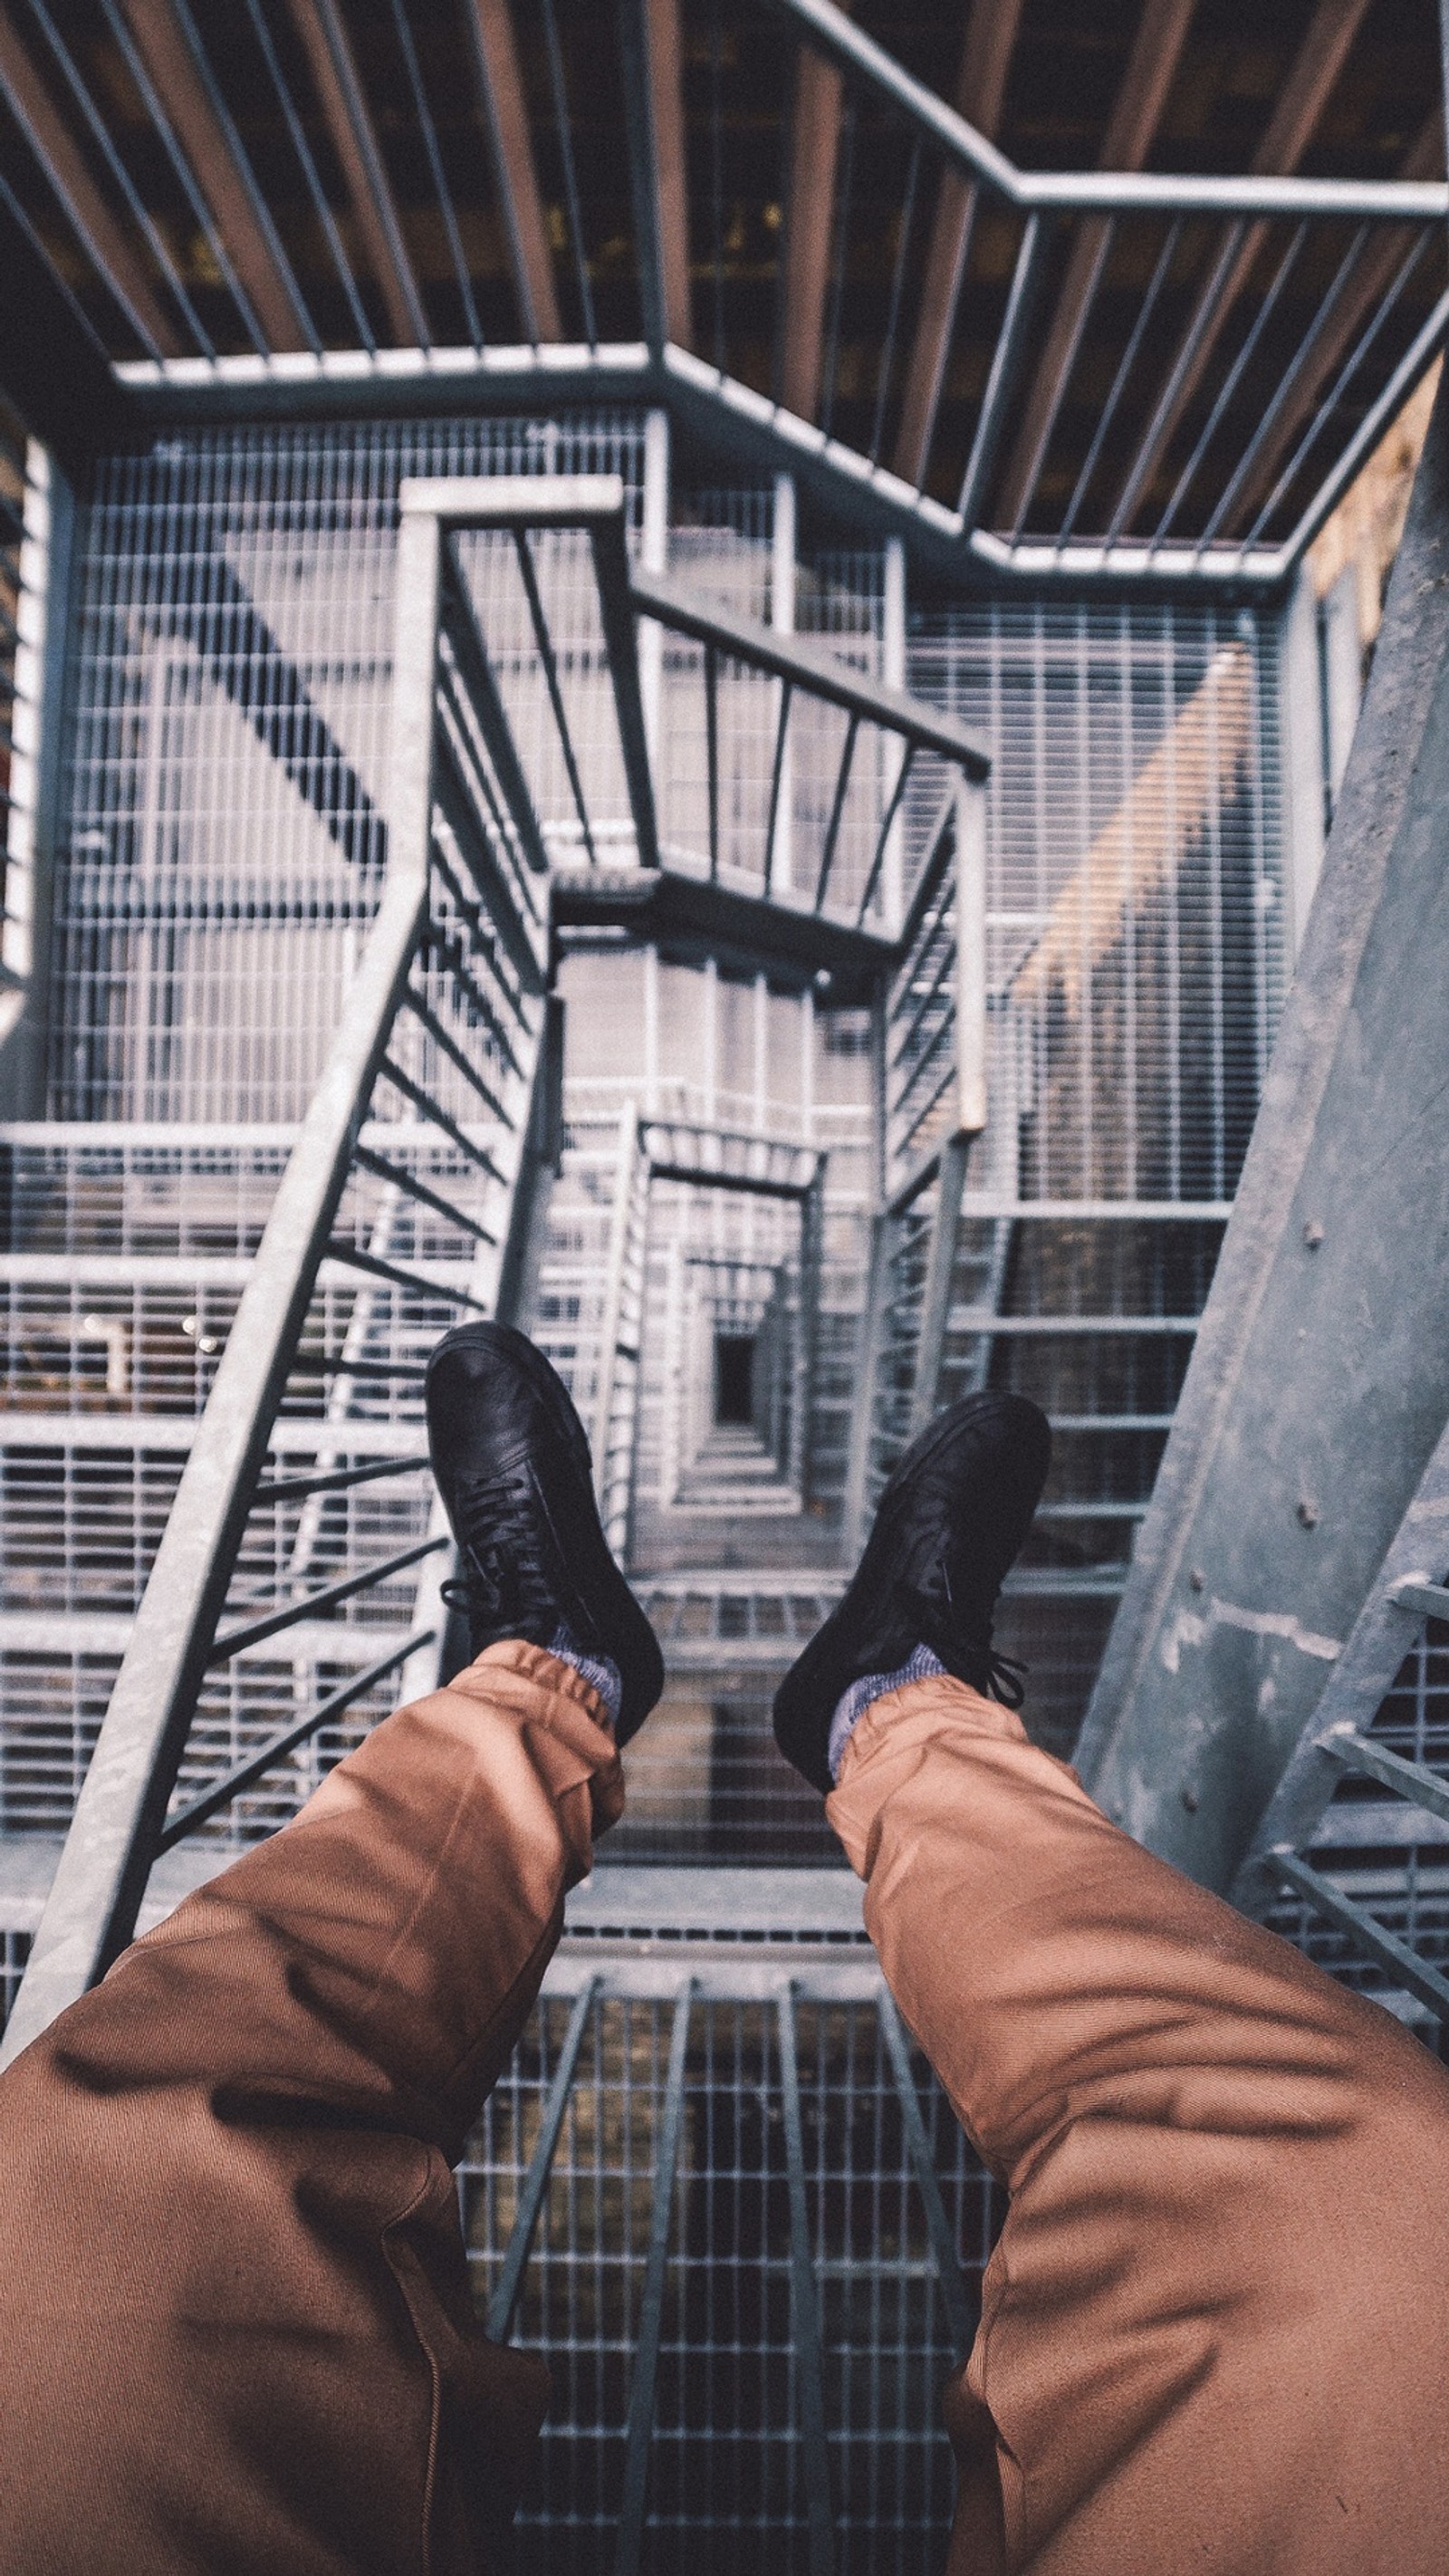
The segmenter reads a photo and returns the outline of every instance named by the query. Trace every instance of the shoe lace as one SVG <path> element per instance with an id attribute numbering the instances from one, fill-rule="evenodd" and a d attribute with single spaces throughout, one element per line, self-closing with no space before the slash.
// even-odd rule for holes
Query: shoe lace
<path id="1" fill-rule="evenodd" d="M 949 1564 L 943 1559 L 939 1566 L 941 1592 L 910 1587 L 910 1598 L 919 1626 L 920 1639 L 935 1652 L 946 1669 L 1012 1710 L 1019 1710 L 1024 1702 L 1028 1665 L 997 1650 L 993 1642 L 993 1617 L 990 1609 L 974 1609 L 958 1605 L 953 1596 Z"/>
<path id="2" fill-rule="evenodd" d="M 474 1532 L 461 1537 L 462 1574 L 443 1583 L 440 1594 L 446 1606 L 463 1611 L 476 1634 L 490 1629 L 505 1634 L 524 1633 L 538 1612 L 550 1609 L 549 1589 L 536 1552 L 536 1532 L 526 1496 L 517 1485 L 502 1483 L 484 1490 L 470 1501 L 468 1518 Z"/>

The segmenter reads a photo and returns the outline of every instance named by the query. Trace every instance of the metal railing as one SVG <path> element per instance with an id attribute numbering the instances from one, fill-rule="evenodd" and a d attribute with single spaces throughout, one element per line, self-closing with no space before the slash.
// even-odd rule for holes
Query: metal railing
<path id="1" fill-rule="evenodd" d="M 613 1209 L 594 1384 L 593 1440 L 597 1489 L 609 1544 L 623 1557 L 628 1551 L 639 1416 L 641 1341 L 645 1301 L 650 1187 L 657 1181 L 776 1200 L 798 1208 L 800 1221 L 787 1473 L 798 1497 L 808 1494 L 811 1397 L 814 1379 L 814 1341 L 826 1154 L 796 1141 L 641 1116 L 632 1101 L 621 1111 Z"/>
<path id="2" fill-rule="evenodd" d="M 1449 1978 L 1443 1971 L 1442 1889 L 1425 1887 L 1435 1919 L 1427 1928 L 1420 1920 L 1414 1860 L 1382 1877 L 1376 1900 L 1354 1885 L 1361 1871 L 1341 1866 L 1344 1849 L 1424 1845 L 1441 1869 L 1443 1829 L 1449 1822 L 1449 1774 L 1431 1760 L 1430 1729 L 1422 1721 L 1411 1730 L 1412 1759 L 1395 1745 L 1401 1730 L 1393 1685 L 1431 1622 L 1449 1622 L 1449 1580 L 1438 1579 L 1449 1562 L 1449 1436 L 1446 1430 L 1431 1457 L 1363 1608 L 1341 1652 L 1336 1653 L 1312 1719 L 1277 1786 L 1231 1894 L 1249 1912 L 1266 1914 L 1285 1893 L 1304 1901 L 1311 1913 L 1346 1937 L 1351 1951 L 1425 2008 L 1449 2037 Z M 1388 1812 L 1376 1800 L 1371 1818 L 1363 1811 L 1374 1790 L 1388 1792 Z M 1400 1930 L 1380 1917 L 1398 1914 Z"/>
<path id="3" fill-rule="evenodd" d="M 846 1497 L 845 1542 L 848 1555 L 863 1545 L 876 1497 L 895 1457 L 934 1411 L 957 1259 L 961 1206 L 972 1142 L 986 1128 L 988 1030 L 985 799 L 964 776 L 948 789 L 926 840 L 925 855 L 903 926 L 898 965 L 887 990 L 878 1032 L 884 1199 L 873 1221 Z"/>
<path id="4" fill-rule="evenodd" d="M 195 1431 L 6 2036 L 11 2055 L 100 1973 L 131 1935 L 152 1864 L 389 1673 L 419 1688 L 435 1673 L 441 1626 L 436 1583 L 449 1542 L 439 1515 L 407 1545 L 315 1585 L 319 1513 L 334 1498 L 416 1468 L 415 1456 L 367 1457 L 356 1391 L 420 1378 L 426 1348 L 446 1320 L 515 1308 L 525 1273 L 550 1084 L 558 1079 L 557 1023 L 548 1003 L 546 875 L 536 818 L 478 621 L 461 544 L 467 530 L 505 528 L 523 548 L 526 526 L 582 514 L 623 560 L 620 492 L 536 485 L 499 482 L 405 486 L 399 544 L 388 865 L 376 912 L 319 1084 L 281 1179 Z M 412 1574 L 418 1595 L 406 1636 L 168 1815 L 205 1675 L 279 1636 L 328 1623 L 345 1605 Z M 335 1389 L 313 1472 L 262 1478 L 273 1421 L 298 1373 Z M 296 1510 L 297 1521 L 272 1598 L 227 1604 L 252 1516 Z M 315 1298 L 342 1274 L 356 1285 L 340 1348 L 308 1334 Z M 627 695 L 632 653 L 614 671 L 623 732 L 638 711 Z"/>

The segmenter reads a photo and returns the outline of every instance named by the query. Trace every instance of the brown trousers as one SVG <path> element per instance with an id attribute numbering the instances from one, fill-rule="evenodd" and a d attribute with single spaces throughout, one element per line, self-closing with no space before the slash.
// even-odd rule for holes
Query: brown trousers
<path id="1" fill-rule="evenodd" d="M 623 1802 L 619 1763 L 584 1682 L 536 1647 L 495 1646 L 448 1689 L 393 1716 L 330 1778 L 293 1825 L 183 1904 L 17 2062 L 1 2084 L 0 2571 L 26 2576 L 479 2576 L 527 2461 L 548 2390 L 536 2360 L 489 2346 L 473 2323 L 449 2165 L 519 2033 L 560 1930 L 563 1897 Z M 1449 2560 L 1449 2077 L 1393 2022 L 1132 1845 L 1003 1710 L 946 1679 L 880 1701 L 857 1729 L 828 1812 L 867 1888 L 866 1917 L 891 1987 L 973 2139 L 1012 2194 L 973 2354 L 946 2397 L 962 2485 L 951 2563 L 958 2576 L 1389 2576 L 1440 2576 Z"/>

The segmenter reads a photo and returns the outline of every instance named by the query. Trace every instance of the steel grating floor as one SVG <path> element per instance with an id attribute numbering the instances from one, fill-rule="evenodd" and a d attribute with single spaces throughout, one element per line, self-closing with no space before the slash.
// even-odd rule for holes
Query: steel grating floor
<path id="1" fill-rule="evenodd" d="M 961 2262 L 955 2291 L 944 2290 L 928 2204 L 913 2164 L 911 2104 L 902 2093 L 867 1951 L 846 1972 L 819 1969 L 803 1946 L 794 1968 L 762 1967 L 727 1993 L 717 1961 L 696 1980 L 697 1959 L 652 1962 L 654 1992 L 616 1992 L 607 1970 L 594 1995 L 546 1994 L 468 2149 L 459 2177 L 464 2229 L 481 2315 L 496 2289 L 572 2014 L 583 2013 L 583 2033 L 518 2311 L 516 2341 L 547 2358 L 554 2392 L 537 2467 L 504 2563 L 561 2576 L 624 2568 L 787 2571 L 809 2568 L 812 2469 L 823 2493 L 839 2576 L 916 2576 L 943 2563 L 954 2487 L 940 2400 L 1003 2208 L 922 2061 L 902 2062 L 947 2232 Z M 800 2318 L 784 2049 L 792 2037 L 798 2071 L 798 2151 L 808 2269 L 819 2316 L 819 2375 Z M 659 2335 L 652 2405 L 640 2419 L 640 2344 L 649 2342 L 651 2224 L 662 2209 L 668 2222 L 651 2298 Z M 672 2194 L 658 2170 L 669 2145 L 671 2068 L 677 2073 L 677 2157 Z M 823 2452 L 810 2441 L 812 2409 L 823 2418 Z M 681 1998 L 693 1981 L 681 2054 Z M 582 1963 L 563 1959 L 563 1976 L 585 1977 Z"/>

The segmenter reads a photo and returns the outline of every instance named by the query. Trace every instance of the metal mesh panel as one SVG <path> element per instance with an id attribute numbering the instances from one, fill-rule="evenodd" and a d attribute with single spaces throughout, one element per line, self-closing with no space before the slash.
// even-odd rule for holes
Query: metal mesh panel
<path id="1" fill-rule="evenodd" d="M 56 872 L 51 1100 L 60 1117 L 295 1118 L 306 1103 L 377 893 L 383 851 L 397 482 L 406 474 L 622 472 L 637 514 L 642 427 L 622 414 L 568 424 L 500 419 L 177 437 L 101 466 L 86 543 L 73 669 L 75 708 L 66 833 Z M 521 653 L 523 603 L 504 549 L 484 539 L 469 554 L 494 619 L 511 606 Z M 570 645 L 569 610 L 587 595 L 572 539 L 549 539 L 545 572 L 560 601 L 560 642 Z M 601 680 L 584 655 L 566 682 L 592 755 Z M 544 693 L 528 656 L 508 684 L 523 738 Z M 566 821 L 562 781 L 544 773 L 544 819 Z"/>
<path id="2" fill-rule="evenodd" d="M 7 405 L 0 401 L 0 872 L 10 846 L 12 763 L 17 699 L 16 666 L 21 598 L 21 548 L 24 536 L 25 440 L 21 425 Z M 3 894 L 4 878 L 0 873 L 0 898 Z"/>
<path id="3" fill-rule="evenodd" d="M 808 2560 L 800 2462 L 799 2366 L 791 2322 L 788 2187 L 775 2016 L 766 2002 L 696 2001 L 686 2064 L 684 2129 L 672 2215 L 643 2565 L 661 2571 L 679 2566 L 804 2568 Z M 940 2387 L 954 2357 L 875 2006 L 801 2002 L 798 2021 L 807 2213 L 823 2323 L 826 2418 L 842 2575 L 923 2570 L 943 2562 L 954 2480 L 940 2419 Z M 587 2572 L 611 2565 L 622 2490 L 626 2419 L 654 2189 L 672 2010 L 660 1999 L 603 1998 L 589 2023 L 525 2286 L 517 2342 L 547 2357 L 554 2387 L 538 2473 L 512 2539 L 509 2564 Z M 556 1996 L 543 2001 L 469 2144 L 459 2176 L 464 2229 L 480 2314 L 495 2284 L 569 2010 Z M 969 2282 L 978 2276 L 1000 2220 L 999 2201 L 920 2060 L 917 2087 L 952 2232 Z"/>
<path id="4" fill-rule="evenodd" d="M 1234 1189 L 1271 1043 L 1283 970 L 1277 774 L 1268 711 L 1274 685 L 1272 631 L 1244 609 L 991 603 L 954 609 L 912 635 L 911 685 L 981 731 L 993 759 L 988 791 L 988 911 L 992 1127 L 985 1166 L 1013 1171 L 1023 1197 L 1221 1200 Z M 931 779 L 910 798 L 908 845 L 915 848 L 935 803 Z"/>

